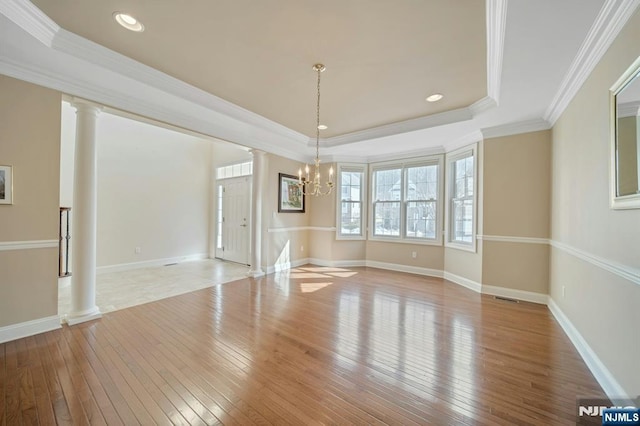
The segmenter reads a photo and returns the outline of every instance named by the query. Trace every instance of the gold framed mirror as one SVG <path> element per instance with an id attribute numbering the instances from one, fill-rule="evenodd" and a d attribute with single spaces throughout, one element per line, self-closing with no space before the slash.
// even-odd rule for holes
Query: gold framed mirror
<path id="1" fill-rule="evenodd" d="M 640 58 L 639 56 L 629 68 L 610 89 L 611 107 L 611 174 L 610 178 L 611 192 L 611 209 L 625 209 L 640 208 Z"/>

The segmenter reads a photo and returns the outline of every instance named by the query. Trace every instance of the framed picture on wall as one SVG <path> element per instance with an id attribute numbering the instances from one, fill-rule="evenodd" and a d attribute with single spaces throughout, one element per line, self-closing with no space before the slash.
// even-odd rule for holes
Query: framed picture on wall
<path id="1" fill-rule="evenodd" d="M 12 166 L 0 165 L 0 204 L 13 204 L 13 187 L 12 170 Z"/>
<path id="2" fill-rule="evenodd" d="M 291 175 L 279 173 L 278 207 L 278 212 L 287 213 L 305 213 L 305 198 L 298 183 L 298 177 Z"/>

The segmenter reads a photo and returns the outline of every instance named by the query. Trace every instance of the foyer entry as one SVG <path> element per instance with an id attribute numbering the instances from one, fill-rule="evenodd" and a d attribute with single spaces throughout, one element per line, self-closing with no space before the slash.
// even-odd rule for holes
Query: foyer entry
<path id="1" fill-rule="evenodd" d="M 218 180 L 217 191 L 217 223 L 216 258 L 247 265 L 249 264 L 250 212 L 251 176 L 244 176 L 230 179 Z"/>

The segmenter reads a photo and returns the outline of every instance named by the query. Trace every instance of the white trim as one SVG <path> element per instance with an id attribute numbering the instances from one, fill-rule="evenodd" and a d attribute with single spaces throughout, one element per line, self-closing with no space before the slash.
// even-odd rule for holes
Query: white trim
<path id="1" fill-rule="evenodd" d="M 480 165 L 479 156 L 478 143 L 474 143 L 446 154 L 443 178 L 446 184 L 444 188 L 445 192 L 444 203 L 444 233 L 443 238 L 445 247 L 477 253 L 477 237 L 476 233 L 478 229 L 479 198 L 478 193 L 480 187 L 478 182 Z M 473 177 L 474 181 L 473 204 L 472 235 L 472 241 L 468 243 L 451 240 L 452 220 L 453 211 L 451 206 L 453 198 L 453 187 L 455 180 L 452 176 L 454 171 L 452 165 L 454 162 L 470 156 L 473 160 Z"/>
<path id="2" fill-rule="evenodd" d="M 55 315 L 38 319 L 2 327 L 0 327 L 0 344 L 6 342 L 42 333 L 61 328 L 61 322 L 59 316 Z"/>
<path id="3" fill-rule="evenodd" d="M 612 400 L 622 399 L 630 399 L 622 387 L 617 381 L 587 342 L 551 297 L 549 296 L 547 306 L 557 321 L 571 341 L 589 369 L 605 392 Z"/>
<path id="4" fill-rule="evenodd" d="M 200 253 L 196 254 L 176 257 L 161 259 L 156 259 L 138 262 L 119 264 L 98 267 L 96 270 L 97 274 L 101 274 L 126 271 L 131 270 L 152 267 L 162 266 L 173 263 L 178 263 L 190 261 L 203 260 L 209 258 L 208 253 Z"/>
<path id="5" fill-rule="evenodd" d="M 369 267 L 408 273 L 432 277 L 443 278 L 443 271 L 441 270 L 427 268 L 407 265 L 398 264 L 382 262 L 366 260 L 366 266 Z"/>
<path id="6" fill-rule="evenodd" d="M 302 226 L 300 227 L 290 227 L 268 228 L 267 231 L 269 233 L 287 232 L 304 231 L 318 231 L 335 232 L 337 227 L 330 227 L 308 226 Z"/>
<path id="7" fill-rule="evenodd" d="M 367 129 L 360 131 L 332 137 L 323 140 L 323 146 L 328 147 L 338 146 L 390 136 L 420 130 L 466 121 L 473 120 L 473 115 L 468 107 L 458 109 L 407 120 Z M 312 146 L 314 140 L 309 139 L 308 146 Z"/>
<path id="8" fill-rule="evenodd" d="M 487 96 L 471 104 L 469 108 L 475 119 L 479 114 L 497 106 L 497 101 L 489 96 Z M 487 77 L 490 78 L 490 76 Z"/>
<path id="9" fill-rule="evenodd" d="M 445 270 L 443 275 L 444 279 L 467 288 L 477 293 L 481 293 L 482 289 L 482 285 L 479 283 L 467 278 L 451 273 Z"/>
<path id="10" fill-rule="evenodd" d="M 367 266 L 367 261 L 363 260 L 327 260 L 315 258 L 309 258 L 308 260 L 309 264 L 320 266 L 329 267 L 363 267 Z"/>
<path id="11" fill-rule="evenodd" d="M 521 290 L 497 286 L 493 286 L 482 284 L 482 294 L 504 297 L 522 301 L 546 305 L 548 300 L 548 295 L 540 293 Z"/>
<path id="12" fill-rule="evenodd" d="M 95 309 L 92 309 L 91 312 L 78 315 L 71 316 L 71 314 L 65 315 L 62 319 L 63 322 L 70 326 L 76 325 L 82 323 L 102 318 L 102 314 L 96 306 Z"/>
<path id="13" fill-rule="evenodd" d="M 59 240 L 32 240 L 30 241 L 12 241 L 0 242 L 0 251 L 25 250 L 31 249 L 52 248 L 58 248 Z"/>
<path id="14" fill-rule="evenodd" d="M 507 0 L 487 0 L 486 5 L 487 48 L 487 86 L 488 98 L 490 98 L 495 102 L 495 106 L 499 105 L 504 47 L 504 42 L 506 29 L 507 7 Z M 482 108 L 486 108 L 488 104 L 482 100 L 472 105 L 472 111 L 475 107 L 475 112 Z"/>
<path id="15" fill-rule="evenodd" d="M 8 18 L 47 47 L 51 47 L 55 36 L 60 31 L 60 27 L 51 19 L 39 9 L 29 2 L 22 0 L 5 0 L 0 3 L 0 13 Z"/>
<path id="16" fill-rule="evenodd" d="M 640 0 L 606 0 L 589 32 L 561 84 L 559 89 L 545 113 L 543 118 L 553 126 L 581 87 L 621 30 L 640 4 Z"/>
<path id="17" fill-rule="evenodd" d="M 501 137 L 546 130 L 550 129 L 552 126 L 545 119 L 531 119 L 533 120 L 522 121 L 491 127 L 481 129 L 482 134 L 485 139 Z"/>
<path id="18" fill-rule="evenodd" d="M 535 244 L 549 244 L 550 240 L 546 238 L 528 237 L 506 236 L 484 235 L 477 235 L 477 239 L 485 241 L 502 242 L 516 243 Z"/>
<path id="19" fill-rule="evenodd" d="M 635 268 L 624 265 L 618 263 L 584 251 L 571 246 L 567 244 L 552 240 L 551 245 L 571 255 L 600 268 L 617 275 L 636 284 L 640 285 L 640 270 Z"/>
<path id="20" fill-rule="evenodd" d="M 634 102 L 622 103 L 617 106 L 617 119 L 624 118 L 635 116 L 640 116 L 640 101 L 632 101 Z"/>

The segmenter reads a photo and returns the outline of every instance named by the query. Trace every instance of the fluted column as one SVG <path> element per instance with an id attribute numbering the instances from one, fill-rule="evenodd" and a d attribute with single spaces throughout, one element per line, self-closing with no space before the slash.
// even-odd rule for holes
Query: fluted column
<path id="1" fill-rule="evenodd" d="M 73 271 L 71 289 L 71 311 L 66 317 L 66 322 L 71 325 L 95 319 L 101 317 L 101 313 L 96 304 L 96 262 L 97 218 L 97 161 L 96 128 L 97 117 L 102 108 L 81 99 L 74 99 L 72 104 L 76 111 L 76 130 L 74 172 L 72 237 Z"/>
<path id="2" fill-rule="evenodd" d="M 253 149 L 251 152 L 253 159 L 252 192 L 251 215 L 251 254 L 250 269 L 247 275 L 255 277 L 264 275 L 264 271 L 261 269 L 262 257 L 262 236 L 263 226 L 262 221 L 263 199 L 263 193 L 265 189 L 266 180 L 264 176 L 267 168 L 267 160 L 265 151 Z"/>

